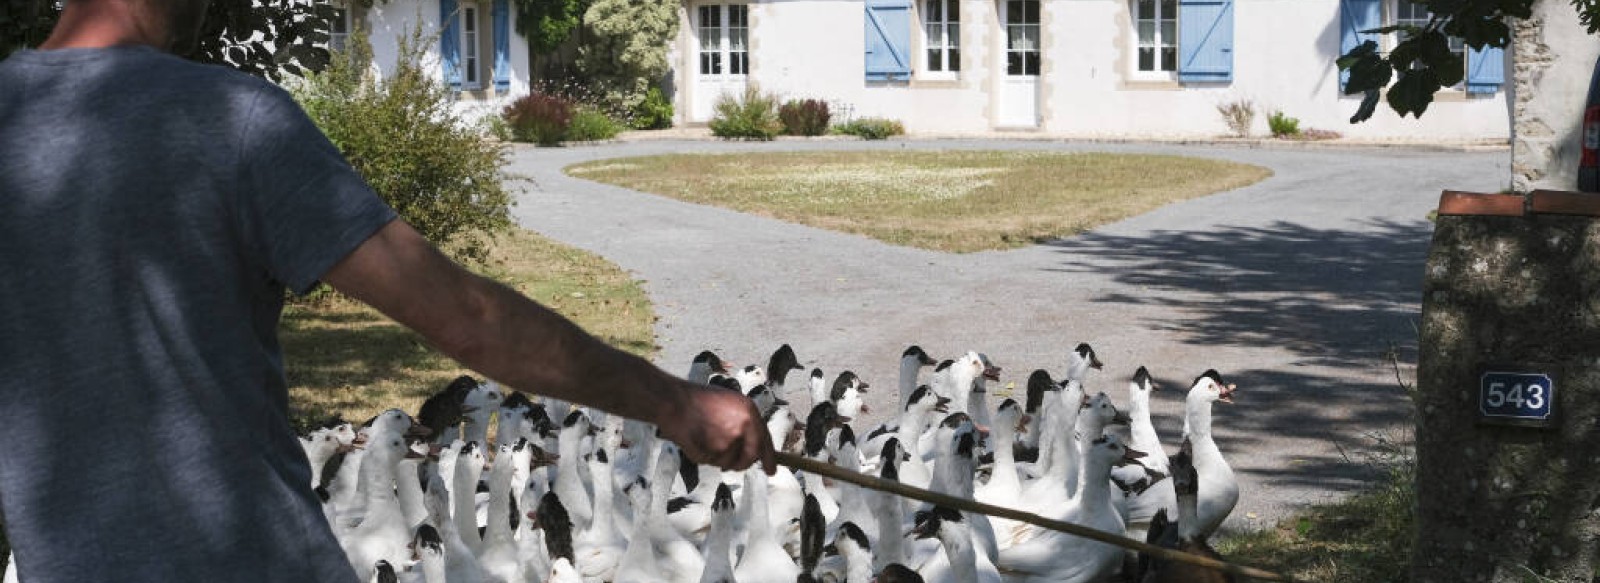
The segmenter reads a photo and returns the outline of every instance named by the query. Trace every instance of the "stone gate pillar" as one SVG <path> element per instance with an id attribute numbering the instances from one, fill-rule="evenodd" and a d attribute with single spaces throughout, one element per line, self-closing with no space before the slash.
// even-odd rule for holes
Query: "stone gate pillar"
<path id="1" fill-rule="evenodd" d="M 1417 479 L 1418 517 L 1412 571 L 1415 583 L 1524 582 L 1532 574 L 1563 582 L 1590 583 L 1595 577 L 1600 539 L 1600 331 L 1600 196 L 1538 191 L 1529 196 L 1444 194 L 1426 268 L 1418 377 Z"/>

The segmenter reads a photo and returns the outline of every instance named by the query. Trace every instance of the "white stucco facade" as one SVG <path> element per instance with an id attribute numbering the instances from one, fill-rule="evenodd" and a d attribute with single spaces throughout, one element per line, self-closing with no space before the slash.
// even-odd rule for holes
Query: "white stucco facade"
<path id="1" fill-rule="evenodd" d="M 755 0 L 743 5 L 748 69 L 742 74 L 705 75 L 701 48 L 742 32 L 728 29 L 729 4 L 693 0 L 682 5 L 680 34 L 673 47 L 675 110 L 680 124 L 706 122 L 715 94 L 752 84 L 785 98 L 818 98 L 832 103 L 836 115 L 888 117 L 902 121 L 910 133 L 955 134 L 1012 130 L 1075 137 L 1213 137 L 1229 133 L 1216 105 L 1242 98 L 1254 101 L 1257 111 L 1253 134 L 1267 134 L 1267 113 L 1276 109 L 1300 120 L 1302 126 L 1336 131 L 1355 139 L 1507 141 L 1511 129 L 1505 89 L 1470 93 L 1460 88 L 1442 90 L 1422 119 L 1398 119 L 1384 103 L 1367 123 L 1348 123 L 1360 99 L 1342 96 L 1336 62 L 1341 46 L 1341 10 L 1350 0 L 1224 0 L 1232 10 L 1231 80 L 1180 82 L 1176 73 L 1137 71 L 1138 34 L 1134 21 L 1140 0 L 1043 0 L 1038 3 L 1038 73 L 1029 88 L 1007 70 L 1006 10 L 1018 5 L 1007 0 L 947 0 L 959 8 L 959 73 L 929 71 L 928 42 L 929 0 L 909 0 L 909 78 L 869 81 L 865 53 L 872 37 L 869 0 Z M 1380 1 L 1386 25 L 1397 10 L 1394 0 Z M 707 25 L 708 7 L 722 15 L 721 29 Z"/>
<path id="2" fill-rule="evenodd" d="M 486 115 L 497 114 L 510 102 L 529 93 L 531 88 L 530 55 L 527 40 L 516 32 L 515 10 L 507 9 L 505 16 L 506 44 L 504 54 L 509 66 L 502 83 L 495 83 L 501 77 L 494 72 L 496 55 L 493 0 L 482 0 L 473 4 L 462 0 L 456 3 L 456 46 L 462 47 L 464 5 L 477 7 L 478 66 L 476 86 L 462 83 L 464 48 L 457 48 L 455 67 L 458 90 L 457 112 L 472 122 Z M 446 81 L 446 68 L 441 61 L 441 21 L 443 15 L 439 0 L 394 0 L 386 3 L 374 3 L 372 7 L 351 12 L 351 18 L 358 19 L 367 32 L 373 52 L 373 67 L 382 77 L 392 74 L 400 54 L 402 40 L 409 40 L 421 22 L 423 66 L 435 79 Z"/>

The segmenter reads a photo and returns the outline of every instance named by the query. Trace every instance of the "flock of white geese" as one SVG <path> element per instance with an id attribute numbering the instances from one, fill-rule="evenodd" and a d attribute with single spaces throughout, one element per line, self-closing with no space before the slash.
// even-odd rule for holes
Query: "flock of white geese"
<path id="1" fill-rule="evenodd" d="M 984 515 L 928 505 L 782 468 L 770 478 L 758 468 L 730 472 L 689 462 L 650 425 L 548 399 L 537 401 L 464 376 L 426 402 L 416 417 L 394 408 L 363 425 L 333 422 L 302 438 L 327 517 L 356 571 L 366 580 L 438 583 L 666 583 L 925 582 L 935 583 L 1228 581 L 1225 575 L 1137 556 L 1114 546 Z M 1084 378 L 1102 367 L 1089 344 L 1080 344 L 1069 354 L 1064 379 L 1039 369 L 1028 378 L 1024 403 L 1008 397 L 994 404 L 988 391 L 1000 370 L 978 351 L 940 362 L 913 345 L 901 357 L 898 416 L 873 428 L 850 424 L 863 410 L 868 383 L 846 371 L 829 383 L 821 370 L 804 371 L 790 346 L 779 347 L 765 366 L 729 367 L 714 353 L 702 352 L 689 367 L 689 380 L 747 394 L 762 412 L 775 444 L 848 469 L 951 495 L 1012 508 L 1188 551 L 1213 554 L 1205 543 L 1238 502 L 1238 483 L 1212 437 L 1212 403 L 1230 402 L 1233 391 L 1214 370 L 1196 377 L 1187 394 L 1182 444 L 1170 458 L 1150 420 L 1150 392 L 1158 388 L 1142 366 L 1128 380 L 1127 411 L 1118 411 L 1105 393 L 1086 394 Z M 794 407 L 804 394 L 811 405 L 803 416 Z"/>

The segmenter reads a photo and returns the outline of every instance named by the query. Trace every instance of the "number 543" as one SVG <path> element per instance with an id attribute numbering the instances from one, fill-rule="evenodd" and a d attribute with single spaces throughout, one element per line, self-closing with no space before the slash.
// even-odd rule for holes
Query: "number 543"
<path id="1" fill-rule="evenodd" d="M 1489 383 L 1487 404 L 1492 407 L 1501 407 L 1508 403 L 1518 408 L 1524 408 L 1539 409 L 1544 407 L 1545 402 L 1543 386 L 1536 384 L 1525 385 L 1521 383 L 1513 384 L 1508 391 L 1505 383 L 1501 382 Z"/>

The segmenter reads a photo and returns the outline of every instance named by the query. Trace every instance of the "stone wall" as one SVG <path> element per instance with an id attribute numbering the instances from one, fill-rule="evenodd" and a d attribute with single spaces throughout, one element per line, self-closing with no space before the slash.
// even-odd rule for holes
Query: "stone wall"
<path id="1" fill-rule="evenodd" d="M 1531 19 L 1514 21 L 1511 56 L 1513 68 L 1510 91 L 1513 125 L 1512 188 L 1520 193 L 1537 189 L 1576 190 L 1576 177 L 1580 148 L 1580 127 L 1592 71 L 1600 51 L 1600 38 L 1588 35 L 1579 23 L 1576 11 L 1567 1 L 1541 0 L 1535 3 Z"/>

